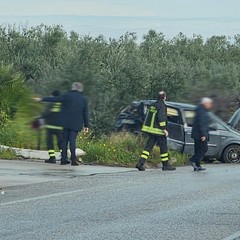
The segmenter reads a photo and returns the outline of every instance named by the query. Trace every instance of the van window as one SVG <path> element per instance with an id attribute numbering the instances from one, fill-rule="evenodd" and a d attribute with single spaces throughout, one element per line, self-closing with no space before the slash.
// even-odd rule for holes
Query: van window
<path id="1" fill-rule="evenodd" d="M 167 116 L 168 122 L 178 124 L 182 124 L 182 122 L 181 117 L 178 110 L 174 108 L 167 107 Z"/>

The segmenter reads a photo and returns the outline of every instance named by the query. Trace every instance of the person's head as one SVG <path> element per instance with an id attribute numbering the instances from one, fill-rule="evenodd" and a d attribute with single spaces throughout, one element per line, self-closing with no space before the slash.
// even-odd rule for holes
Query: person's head
<path id="1" fill-rule="evenodd" d="M 56 97 L 61 95 L 60 91 L 56 90 L 55 90 L 50 94 L 55 97 Z"/>
<path id="2" fill-rule="evenodd" d="M 213 105 L 213 100 L 210 98 L 204 97 L 203 99 L 202 97 L 201 104 L 208 110 L 212 109 Z"/>
<path id="3" fill-rule="evenodd" d="M 158 100 L 163 100 L 164 102 L 167 98 L 166 92 L 162 91 L 161 90 L 158 94 Z"/>
<path id="4" fill-rule="evenodd" d="M 74 91 L 83 92 L 83 84 L 79 82 L 74 82 L 72 85 L 72 90 Z"/>

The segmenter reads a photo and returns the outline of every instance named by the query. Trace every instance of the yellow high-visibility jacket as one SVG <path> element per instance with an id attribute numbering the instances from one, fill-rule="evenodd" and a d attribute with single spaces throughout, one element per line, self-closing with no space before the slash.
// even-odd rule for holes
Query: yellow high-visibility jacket
<path id="1" fill-rule="evenodd" d="M 147 113 L 142 129 L 143 132 L 156 135 L 165 135 L 164 129 L 165 131 L 167 128 L 167 108 L 164 102 L 164 101 L 159 100 L 151 105 L 148 110 Z"/>

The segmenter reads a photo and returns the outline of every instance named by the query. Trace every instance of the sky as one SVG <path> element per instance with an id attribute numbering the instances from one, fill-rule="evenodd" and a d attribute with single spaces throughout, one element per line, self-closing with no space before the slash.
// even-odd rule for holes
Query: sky
<path id="1" fill-rule="evenodd" d="M 5 23 L 26 23 L 32 26 L 42 23 L 49 24 L 61 24 L 68 31 L 74 30 L 82 34 L 89 34 L 96 35 L 103 34 L 108 37 L 122 35 L 127 31 L 132 32 L 136 32 L 141 35 L 149 29 L 153 29 L 163 32 L 167 36 L 171 37 L 181 32 L 187 35 L 200 34 L 205 37 L 209 37 L 214 34 L 217 35 L 226 35 L 231 36 L 240 33 L 240 0 L 40 0 L 0 0 L 0 24 Z"/>

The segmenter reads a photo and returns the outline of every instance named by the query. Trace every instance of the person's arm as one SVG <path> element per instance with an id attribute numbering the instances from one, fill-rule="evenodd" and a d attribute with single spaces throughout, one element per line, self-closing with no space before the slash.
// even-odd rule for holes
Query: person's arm
<path id="1" fill-rule="evenodd" d="M 204 142 L 206 139 L 208 134 L 207 133 L 206 118 L 205 120 L 206 116 L 206 112 L 202 109 L 199 109 L 198 114 L 198 121 L 199 129 L 201 136 L 201 138 Z"/>
<path id="2" fill-rule="evenodd" d="M 158 111 L 157 116 L 160 128 L 165 134 L 165 135 L 167 138 L 169 134 L 167 128 L 167 109 L 165 105 L 163 104 L 159 106 L 158 107 Z"/>
<path id="3" fill-rule="evenodd" d="M 157 115 L 160 127 L 160 129 L 164 131 L 167 130 L 167 122 L 166 107 L 164 106 L 159 106 L 157 110 L 158 110 L 158 111 Z"/>
<path id="4" fill-rule="evenodd" d="M 88 103 L 86 98 L 85 100 L 85 105 L 83 111 L 83 115 L 84 127 L 85 129 L 89 129 L 89 118 Z"/>
<path id="5" fill-rule="evenodd" d="M 62 96 L 59 96 L 55 97 L 46 97 L 41 99 L 42 102 L 53 102 L 51 103 L 60 102 L 64 102 L 64 97 Z"/>

